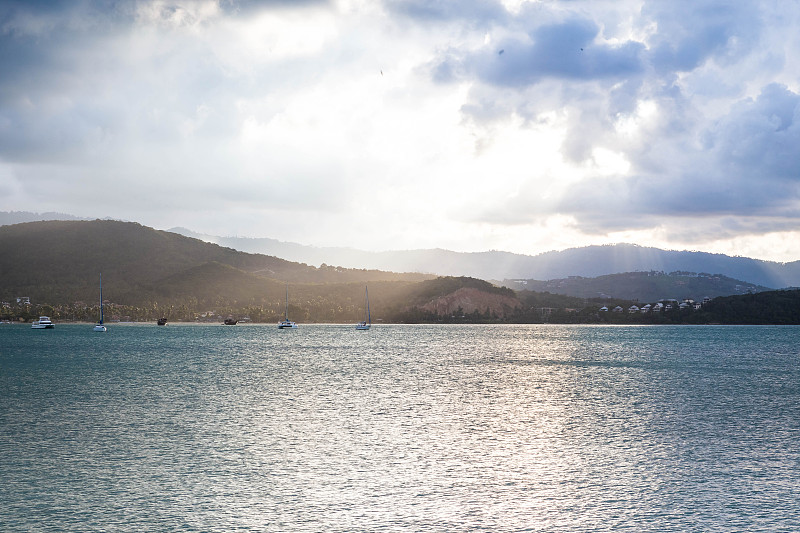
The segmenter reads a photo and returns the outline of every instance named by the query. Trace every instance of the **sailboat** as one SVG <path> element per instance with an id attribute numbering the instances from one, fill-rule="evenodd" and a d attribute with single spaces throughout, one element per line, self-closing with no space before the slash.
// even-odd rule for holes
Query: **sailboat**
<path id="1" fill-rule="evenodd" d="M 98 332 L 105 332 L 108 330 L 104 324 L 103 304 L 102 287 L 102 275 L 100 275 L 100 319 L 98 323 L 94 326 L 93 331 Z"/>
<path id="2" fill-rule="evenodd" d="M 368 294 L 368 290 L 365 286 L 365 320 L 356 324 L 356 330 L 369 330 L 371 325 L 371 317 L 370 312 Z"/>
<path id="3" fill-rule="evenodd" d="M 288 319 L 288 282 L 286 288 L 286 299 L 285 316 L 284 320 L 280 321 L 277 325 L 278 329 L 294 329 L 298 328 L 296 323 Z"/>

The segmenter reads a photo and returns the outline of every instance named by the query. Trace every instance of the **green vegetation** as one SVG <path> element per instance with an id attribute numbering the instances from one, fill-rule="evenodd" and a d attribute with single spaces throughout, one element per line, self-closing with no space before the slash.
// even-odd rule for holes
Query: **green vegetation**
<path id="1" fill-rule="evenodd" d="M 722 276 L 684 273 L 634 273 L 590 279 L 581 278 L 562 279 L 554 291 L 515 291 L 470 277 L 445 277 L 343 268 L 325 265 L 315 267 L 268 256 L 241 252 L 132 223 L 109 221 L 32 222 L 0 228 L 0 320 L 29 321 L 44 313 L 57 321 L 95 321 L 99 315 L 98 282 L 102 271 L 107 321 L 153 321 L 162 315 L 172 321 L 220 321 L 228 316 L 255 322 L 274 322 L 283 316 L 287 282 L 289 286 L 289 317 L 295 321 L 343 323 L 359 321 L 364 313 L 364 286 L 369 285 L 372 316 L 374 322 L 439 323 L 544 323 L 631 324 L 800 324 L 800 294 L 796 291 L 774 291 L 715 298 L 700 309 L 677 309 L 655 313 L 627 313 L 629 306 L 642 301 L 643 288 L 649 287 L 659 298 L 685 298 L 687 294 L 716 295 L 715 291 L 762 290 Z M 640 294 L 638 301 L 615 294 L 615 298 L 590 296 L 603 291 Z M 577 295 L 555 294 L 562 289 L 582 285 L 585 292 Z M 599 311 L 604 305 L 611 309 L 618 305 L 626 312 Z M 29 296 L 31 305 L 16 299 Z"/>
<path id="2" fill-rule="evenodd" d="M 710 322 L 724 324 L 777 324 L 781 325 L 800 324 L 800 289 L 785 290 L 765 292 L 754 294 L 716 298 L 703 307 L 700 318 L 705 322 Z"/>
<path id="3" fill-rule="evenodd" d="M 577 276 L 546 281 L 530 280 L 505 280 L 505 284 L 515 288 L 533 291 L 544 291 L 582 298 L 616 298 L 635 301 L 652 302 L 667 298 L 692 299 L 700 301 L 704 298 L 767 291 L 772 289 L 766 287 L 752 284 L 717 274 L 677 271 L 669 273 L 654 271 L 648 272 L 629 272 L 589 278 Z"/>

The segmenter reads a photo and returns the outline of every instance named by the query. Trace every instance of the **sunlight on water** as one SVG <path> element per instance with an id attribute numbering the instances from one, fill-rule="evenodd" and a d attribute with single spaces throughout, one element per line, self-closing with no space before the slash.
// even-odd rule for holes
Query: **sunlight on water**
<path id="1" fill-rule="evenodd" d="M 447 531 L 523 530 L 544 531 L 792 531 L 800 529 L 800 447 L 800 327 L 381 326 L 359 333 L 350 326 L 309 326 L 281 331 L 273 326 L 111 325 L 107 334 L 94 336 L 86 326 L 60 325 L 53 331 L 34 331 L 17 325 L 0 328 L 0 524 L 4 531 L 53 530 L 184 531 L 370 531 L 374 530 Z"/>

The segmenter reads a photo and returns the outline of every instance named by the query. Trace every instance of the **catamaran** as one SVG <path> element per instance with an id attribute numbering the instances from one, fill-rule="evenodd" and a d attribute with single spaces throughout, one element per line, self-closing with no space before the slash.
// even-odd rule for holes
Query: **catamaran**
<path id="1" fill-rule="evenodd" d="M 356 324 L 356 330 L 368 330 L 371 325 L 371 317 L 370 312 L 368 294 L 368 290 L 365 286 L 365 320 Z"/>
<path id="2" fill-rule="evenodd" d="M 286 299 L 285 316 L 284 320 L 280 321 L 277 325 L 278 329 L 294 329 L 298 328 L 296 323 L 288 319 L 288 282 L 286 288 Z"/>
<path id="3" fill-rule="evenodd" d="M 105 332 L 108 330 L 104 324 L 103 302 L 102 287 L 102 275 L 100 275 L 100 319 L 98 323 L 94 326 L 93 331 L 98 332 Z"/>

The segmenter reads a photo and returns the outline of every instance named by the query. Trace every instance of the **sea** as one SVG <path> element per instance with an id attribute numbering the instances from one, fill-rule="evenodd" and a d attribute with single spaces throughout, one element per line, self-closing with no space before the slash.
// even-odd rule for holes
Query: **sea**
<path id="1" fill-rule="evenodd" d="M 33 330 L 27 325 L 0 325 L 0 531 L 146 531 L 150 532 L 351 531 L 718 532 L 800 532 L 800 327 L 738 326 L 382 325 L 356 332 L 353 325 L 305 325 L 295 330 L 278 330 L 276 325 L 110 324 L 106 333 L 95 333 L 89 324 L 57 324 L 54 330 Z"/>

